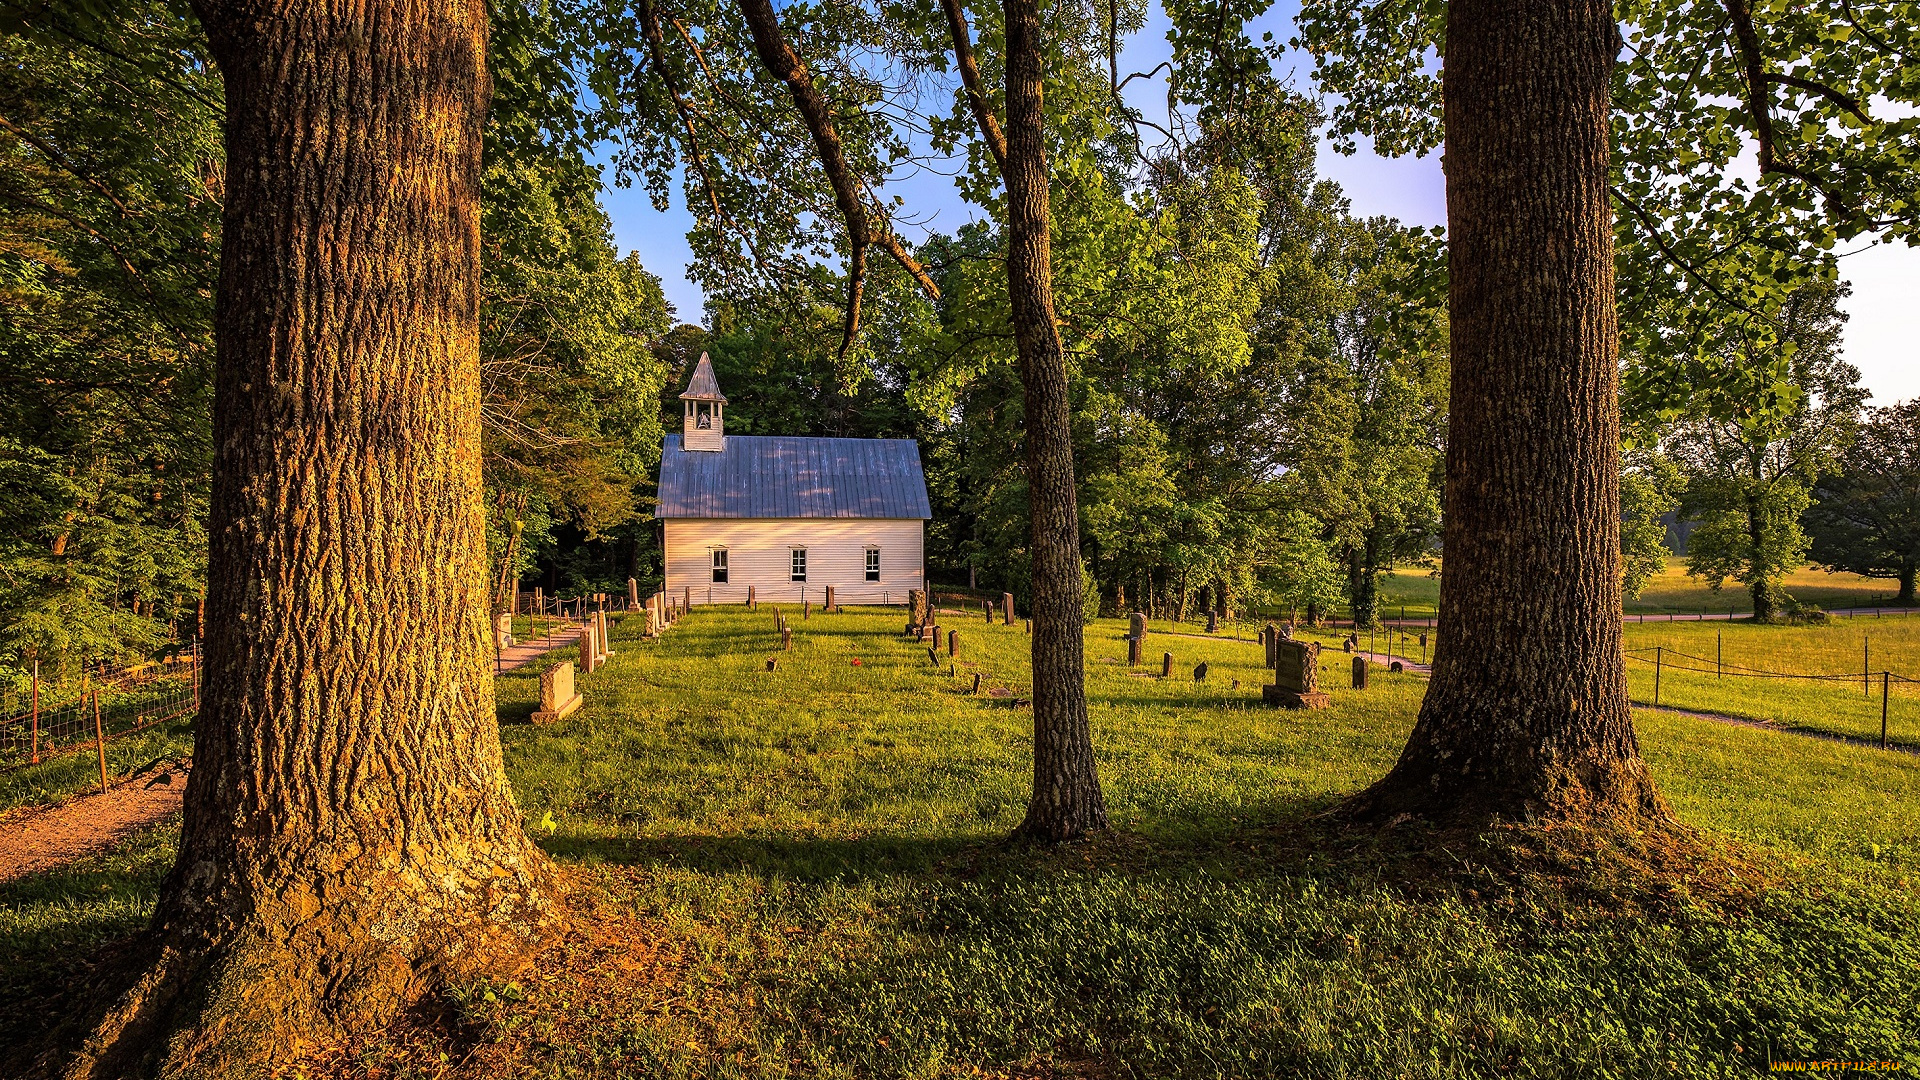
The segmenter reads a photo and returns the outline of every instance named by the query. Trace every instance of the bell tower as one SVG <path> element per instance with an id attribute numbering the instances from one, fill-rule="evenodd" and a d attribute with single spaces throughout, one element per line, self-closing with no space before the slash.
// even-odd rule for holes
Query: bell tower
<path id="1" fill-rule="evenodd" d="M 684 392 L 679 395 L 685 406 L 682 449 L 686 451 L 724 451 L 723 412 L 727 400 L 720 390 L 708 355 L 703 352 Z"/>

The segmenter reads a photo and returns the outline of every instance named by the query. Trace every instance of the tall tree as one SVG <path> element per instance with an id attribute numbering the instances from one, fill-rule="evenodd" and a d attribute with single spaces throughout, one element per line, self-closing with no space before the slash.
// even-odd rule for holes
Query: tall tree
<path id="1" fill-rule="evenodd" d="M 1332 127 L 1349 149 L 1363 135 L 1385 153 L 1425 152 L 1447 141 L 1453 358 L 1443 578 L 1443 649 L 1418 726 L 1398 766 L 1361 804 L 1381 812 L 1633 815 L 1661 812 L 1628 720 L 1618 636 L 1619 568 L 1615 304 L 1609 199 L 1619 205 L 1623 284 L 1642 310 L 1682 295 L 1712 317 L 1668 329 L 1653 319 L 1628 324 L 1633 338 L 1660 336 L 1673 347 L 1637 349 L 1648 364 L 1633 375 L 1674 408 L 1697 386 L 1742 377 L 1704 328 L 1730 312 L 1746 316 L 1739 333 L 1762 338 L 1793 286 L 1823 274 L 1822 254 L 1841 238 L 1874 231 L 1914 240 L 1920 220 L 1912 167 L 1920 137 L 1909 121 L 1863 104 L 1878 96 L 1911 105 L 1920 87 L 1902 73 L 1917 36 L 1904 3 L 1876 8 L 1638 0 L 1619 9 L 1634 46 L 1616 66 L 1624 41 L 1606 4 L 1533 0 L 1460 0 L 1417 6 L 1305 0 L 1299 43 L 1314 55 L 1316 80 L 1339 96 Z M 1754 186 L 1733 161 L 1756 147 L 1763 176 Z"/>
<path id="2" fill-rule="evenodd" d="M 1775 329 L 1753 346 L 1764 351 L 1737 367 L 1760 375 L 1746 381 L 1724 380 L 1694 396 L 1693 415 L 1675 423 L 1665 442 L 1687 479 L 1682 508 L 1700 521 L 1687 540 L 1689 572 L 1718 590 L 1729 577 L 1746 586 L 1756 620 L 1769 621 L 1789 599 L 1780 586 L 1780 578 L 1804 565 L 1809 541 L 1799 522 L 1813 484 L 1852 439 L 1865 392 L 1858 384 L 1859 372 L 1841 359 L 1840 343 L 1845 316 L 1837 306 L 1848 290 L 1831 280 L 1816 280 L 1797 289 L 1780 311 Z M 1768 377 L 1776 369 L 1784 372 L 1779 383 Z"/>
<path id="3" fill-rule="evenodd" d="M 1007 285 L 1023 383 L 1034 629 L 1032 652 L 1035 741 L 1034 787 L 1021 834 L 1053 842 L 1107 827 L 1107 817 L 1093 756 L 1084 683 L 1083 587 L 1066 358 L 1054 307 L 1050 237 L 1049 186 L 1043 89 L 1046 57 L 1038 0 L 1005 0 L 1006 68 L 1005 147 L 998 151 L 1007 199 L 1008 256 Z"/>
<path id="4" fill-rule="evenodd" d="M 1868 411 L 1851 446 L 1843 452 L 1834 468 L 1821 477 L 1813 488 L 1813 503 L 1805 517 L 1813 559 L 1831 570 L 1898 579 L 1897 603 L 1910 606 L 1916 602 L 1916 576 L 1920 571 L 1920 403 L 1920 399 Z"/>
<path id="5" fill-rule="evenodd" d="M 1446 123 L 1451 362 L 1439 653 L 1415 729 L 1394 769 L 1360 798 L 1359 808 L 1374 815 L 1541 814 L 1572 817 L 1660 814 L 1663 808 L 1638 749 L 1628 708 L 1622 650 L 1618 386 L 1611 209 L 1607 190 L 1611 75 L 1619 40 L 1609 4 L 1596 0 L 1449 0 L 1443 90 Z"/>
<path id="6" fill-rule="evenodd" d="M 212 0 L 198 6 L 225 84 L 228 179 L 215 324 L 216 372 L 207 673 L 177 864 L 164 883 L 153 923 L 156 963 L 109 1013 L 74 1072 L 121 1076 L 161 1065 L 170 1075 L 250 1076 L 299 1034 L 379 1025 L 439 981 L 494 976 L 525 957 L 551 916 L 551 867 L 525 834 L 502 769 L 488 660 L 479 419 L 479 207 L 481 130 L 488 99 L 486 6 L 324 3 L 286 10 Z"/>

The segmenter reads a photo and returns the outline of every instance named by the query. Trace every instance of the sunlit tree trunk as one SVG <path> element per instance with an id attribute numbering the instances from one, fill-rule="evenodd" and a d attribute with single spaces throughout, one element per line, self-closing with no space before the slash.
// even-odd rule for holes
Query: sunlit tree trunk
<path id="1" fill-rule="evenodd" d="M 1601 0 L 1449 0 L 1444 93 L 1449 230 L 1451 383 L 1439 656 L 1414 732 L 1393 771 L 1357 800 L 1356 810 L 1368 815 L 1626 817 L 1665 813 L 1638 750 L 1628 706 L 1621 641 L 1616 315 L 1608 176 L 1610 74 L 1619 41 L 1609 5 Z"/>
<path id="2" fill-rule="evenodd" d="M 202 0 L 199 11 L 226 84 L 226 195 L 216 327 L 217 361 L 204 695 L 177 863 L 165 882 L 153 923 L 154 965 L 105 1019 L 76 1069 L 112 1077 L 152 1068 L 213 1077 L 251 1075 L 309 1032 L 341 1033 L 384 1023 L 437 984 L 511 971 L 538 941 L 551 915 L 551 865 L 528 839 L 504 777 L 491 681 L 480 456 L 478 350 L 478 207 L 481 128 L 488 99 L 486 5 L 474 0 L 425 5 L 335 0 L 287 7 Z"/>
<path id="3" fill-rule="evenodd" d="M 1044 143 L 1042 28 L 1037 0 L 1006 0 L 1006 152 L 1003 173 L 1007 196 L 1009 241 L 1008 276 L 1011 310 L 1024 387 L 1024 432 L 1031 527 L 1035 765 L 1033 796 L 1020 833 L 1049 841 L 1070 839 L 1107 825 L 1106 813 L 1093 757 L 1084 682 L 1083 599 L 1066 357 L 1057 327 L 1051 282 L 1049 223 L 1049 172 Z"/>

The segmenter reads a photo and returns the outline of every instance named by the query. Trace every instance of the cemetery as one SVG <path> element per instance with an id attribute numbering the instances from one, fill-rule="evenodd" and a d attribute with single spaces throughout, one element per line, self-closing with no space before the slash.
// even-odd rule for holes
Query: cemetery
<path id="1" fill-rule="evenodd" d="M 1048 1080 L 1734 1076 L 1920 1070 L 1920 366 L 1920 304 L 1920 14 L 1908 0 L 1791 4 L 1519 0 L 1198 2 L 377 0 L 11 4 L 0 24 L 0 1079 L 15 1080 Z"/>

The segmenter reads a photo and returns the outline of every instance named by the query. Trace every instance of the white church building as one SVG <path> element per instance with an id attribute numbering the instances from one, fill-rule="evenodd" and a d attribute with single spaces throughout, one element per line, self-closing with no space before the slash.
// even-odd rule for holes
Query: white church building
<path id="1" fill-rule="evenodd" d="M 745 436 L 727 436 L 724 431 L 725 396 L 721 393 L 708 356 L 702 355 L 681 399 L 685 405 L 683 433 L 665 437 L 655 517 L 662 520 L 666 593 L 698 603 L 745 603 L 751 587 L 757 601 L 823 603 L 830 585 L 839 604 L 904 604 L 910 589 L 925 589 L 924 539 L 931 506 L 915 440 Z"/>

